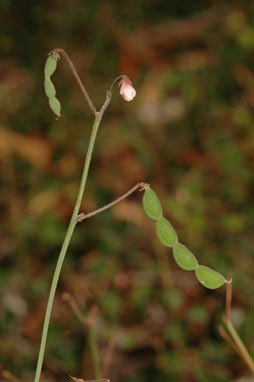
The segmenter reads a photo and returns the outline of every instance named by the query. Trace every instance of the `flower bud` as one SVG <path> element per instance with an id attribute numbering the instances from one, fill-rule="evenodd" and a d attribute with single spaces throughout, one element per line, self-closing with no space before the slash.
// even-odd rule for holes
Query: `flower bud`
<path id="1" fill-rule="evenodd" d="M 136 95 L 136 90 L 133 88 L 132 83 L 128 77 L 126 76 L 124 76 L 121 80 L 119 84 L 120 90 L 120 95 L 127 101 L 131 101 Z"/>

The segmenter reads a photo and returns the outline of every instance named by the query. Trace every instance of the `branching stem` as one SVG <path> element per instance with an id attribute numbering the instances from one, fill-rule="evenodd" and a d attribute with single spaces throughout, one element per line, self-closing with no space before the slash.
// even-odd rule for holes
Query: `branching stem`
<path id="1" fill-rule="evenodd" d="M 95 117 L 89 142 L 82 175 L 81 178 L 78 194 L 70 221 L 62 246 L 57 262 L 52 281 L 49 294 L 46 310 L 43 327 L 41 340 L 36 369 L 34 382 L 39 382 L 43 363 L 50 319 L 55 294 L 62 267 L 69 244 L 76 225 L 78 221 L 77 219 L 81 203 L 84 193 L 92 156 L 93 151 L 98 129 L 103 115 L 111 100 L 113 88 L 123 76 L 118 77 L 113 83 L 110 89 L 107 93 L 107 96 L 105 101 L 101 108 L 100 112 L 97 112 L 75 68 L 71 60 L 65 51 L 61 48 L 57 48 L 49 52 L 57 58 L 58 58 L 61 53 L 66 60 L 88 104 L 91 111 Z M 100 374 L 98 353 L 92 326 L 92 327 L 89 337 L 90 344 L 95 362 L 95 369 L 96 379 Z"/>

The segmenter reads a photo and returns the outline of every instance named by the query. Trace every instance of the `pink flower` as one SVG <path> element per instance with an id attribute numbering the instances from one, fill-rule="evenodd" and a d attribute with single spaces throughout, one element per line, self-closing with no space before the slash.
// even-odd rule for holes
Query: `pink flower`
<path id="1" fill-rule="evenodd" d="M 124 76 L 120 82 L 119 84 L 120 90 L 120 95 L 127 101 L 131 101 L 136 95 L 136 90 L 133 88 L 132 83 L 130 80 L 127 76 Z"/>

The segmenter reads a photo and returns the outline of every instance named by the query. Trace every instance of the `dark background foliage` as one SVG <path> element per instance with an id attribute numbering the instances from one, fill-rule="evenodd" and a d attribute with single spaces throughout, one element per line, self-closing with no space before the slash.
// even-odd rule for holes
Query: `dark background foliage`
<path id="1" fill-rule="evenodd" d="M 104 117 L 98 136 L 82 210 L 90 211 L 116 198 L 139 181 L 149 182 L 160 197 L 165 215 L 174 226 L 181 241 L 193 251 L 201 263 L 212 267 L 228 277 L 233 276 L 233 320 L 248 349 L 254 348 L 254 254 L 253 250 L 254 188 L 253 174 L 254 154 L 253 108 L 254 104 L 253 63 L 253 1 L 195 1 L 125 0 L 20 1 L 1 0 L 0 69 L 0 167 L 0 201 L 1 217 L 0 240 L 0 371 L 8 370 L 25 382 L 33 379 L 48 291 L 58 254 L 73 207 L 93 119 L 66 64 L 62 59 L 53 78 L 62 107 L 62 118 L 57 121 L 49 109 L 43 89 L 43 69 L 47 53 L 53 48 L 62 47 L 70 54 L 95 104 L 100 106 L 113 79 L 123 72 L 131 78 L 137 91 L 136 99 L 130 103 L 123 101 L 117 91 Z M 248 374 L 246 367 L 217 331 L 224 309 L 225 288 L 209 292 L 197 282 L 192 272 L 184 272 L 175 265 L 171 251 L 164 248 L 156 241 L 154 224 L 145 217 L 141 205 L 142 194 L 138 192 L 114 208 L 80 224 L 75 231 L 65 262 L 55 300 L 44 365 L 44 381 L 67 380 L 68 373 L 92 380 L 93 374 L 87 346 L 87 332 L 62 297 L 67 291 L 86 316 L 94 305 L 99 310 L 95 326 L 102 363 L 106 359 L 109 343 L 115 343 L 107 376 L 112 381 L 145 382 L 150 381 L 227 382 Z"/>

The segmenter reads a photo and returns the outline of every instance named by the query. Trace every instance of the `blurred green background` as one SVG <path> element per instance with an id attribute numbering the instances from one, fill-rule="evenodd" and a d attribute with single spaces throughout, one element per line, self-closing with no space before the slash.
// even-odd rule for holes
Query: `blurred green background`
<path id="1" fill-rule="evenodd" d="M 136 99 L 130 103 L 125 102 L 116 91 L 102 122 L 98 136 L 82 210 L 88 212 L 110 202 L 140 181 L 150 183 L 162 202 L 164 214 L 176 229 L 180 241 L 191 249 L 201 263 L 212 267 L 227 277 L 233 276 L 233 321 L 242 338 L 253 355 L 254 341 L 254 237 L 253 232 L 254 210 L 254 183 L 253 179 L 254 147 L 253 109 L 254 103 L 253 62 L 253 1 L 162 1 L 158 0 L 50 1 L 1 0 L 0 67 L 0 188 L 1 227 L 0 232 L 0 372 L 7 370 L 24 381 L 32 381 L 34 374 L 49 287 L 59 251 L 73 208 L 92 124 L 92 116 L 64 60 L 60 60 L 57 70 L 52 78 L 62 105 L 62 118 L 57 121 L 48 106 L 43 87 L 43 70 L 47 54 L 52 48 L 63 47 L 71 57 L 97 108 L 104 102 L 106 91 L 118 75 L 127 73 L 137 91 Z M 137 192 L 114 208 L 80 224 L 76 229 L 66 258 L 55 300 L 44 365 L 43 381 L 65 381 L 68 375 L 93 379 L 93 372 L 87 346 L 87 332 L 62 296 L 67 291 L 86 316 L 94 305 L 99 310 L 95 325 L 102 364 L 110 360 L 106 377 L 113 382 L 176 382 L 228 382 L 247 375 L 249 370 L 217 332 L 224 309 L 225 288 L 209 292 L 197 282 L 193 273 L 180 270 L 174 263 L 171 250 L 163 248 L 155 236 L 155 225 L 144 216 L 141 204 L 142 193 Z"/>

